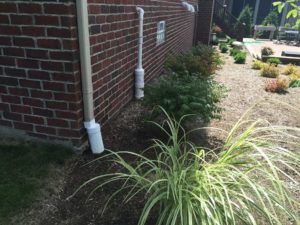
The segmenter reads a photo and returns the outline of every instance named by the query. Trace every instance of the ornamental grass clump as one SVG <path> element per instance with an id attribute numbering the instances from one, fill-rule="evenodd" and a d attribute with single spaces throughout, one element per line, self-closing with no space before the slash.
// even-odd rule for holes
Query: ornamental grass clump
<path id="1" fill-rule="evenodd" d="M 251 225 L 265 224 L 276 225 L 286 225 L 287 221 L 299 224 L 299 216 L 295 211 L 295 206 L 300 206 L 298 202 L 290 196 L 289 188 L 299 189 L 299 184 L 289 173 L 299 176 L 299 168 L 300 162 L 299 155 L 283 147 L 281 140 L 295 144 L 295 149 L 299 148 L 299 128 L 282 127 L 266 125 L 261 121 L 245 121 L 239 120 L 228 134 L 224 144 L 215 149 L 207 149 L 199 147 L 187 141 L 186 134 L 180 123 L 172 119 L 167 114 L 167 118 L 162 125 L 157 125 L 169 136 L 169 142 L 163 142 L 154 138 L 152 147 L 142 154 L 127 151 L 115 152 L 110 152 L 97 160 L 107 160 L 122 169 L 115 173 L 102 174 L 89 180 L 79 187 L 75 194 L 84 187 L 95 182 L 99 183 L 95 190 L 99 189 L 107 185 L 116 185 L 115 183 L 122 183 L 119 189 L 109 198 L 108 202 L 117 195 L 121 193 L 125 194 L 124 203 L 128 202 L 138 195 L 143 193 L 145 203 L 141 213 L 138 225 L 145 225 L 150 216 L 154 211 L 158 218 L 155 225 L 232 225 L 236 224 Z M 147 151 L 156 155 L 150 158 L 146 156 Z M 125 157 L 135 158 L 135 161 L 126 161 Z M 291 130 L 294 135 L 288 135 Z"/>
<path id="2" fill-rule="evenodd" d="M 264 65 L 264 63 L 262 61 L 258 60 L 254 60 L 252 64 L 251 68 L 255 70 L 260 70 Z"/>
<path id="3" fill-rule="evenodd" d="M 227 45 L 228 44 L 222 43 L 219 45 L 219 48 L 222 54 L 223 53 L 227 53 L 229 49 Z"/>
<path id="4" fill-rule="evenodd" d="M 298 69 L 296 68 L 298 67 L 292 64 L 287 64 L 289 65 L 285 66 L 282 73 L 286 75 L 290 75 L 297 72 Z"/>
<path id="5" fill-rule="evenodd" d="M 265 91 L 266 90 L 268 92 L 272 92 L 281 93 L 286 91 L 289 87 L 289 79 L 287 77 L 280 75 L 282 76 L 279 76 L 275 79 L 274 80 L 270 80 L 266 81 Z"/>
<path id="6" fill-rule="evenodd" d="M 261 76 L 271 78 L 275 78 L 279 76 L 279 69 L 274 65 L 270 64 L 266 64 L 262 67 L 261 72 Z"/>

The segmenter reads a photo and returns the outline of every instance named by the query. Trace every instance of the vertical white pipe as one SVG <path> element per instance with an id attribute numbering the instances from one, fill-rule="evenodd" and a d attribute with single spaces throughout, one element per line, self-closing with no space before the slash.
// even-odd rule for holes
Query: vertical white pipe
<path id="1" fill-rule="evenodd" d="M 87 0 L 76 0 L 77 13 L 78 31 L 80 50 L 81 77 L 82 85 L 83 98 L 84 112 L 84 125 L 87 130 L 90 145 L 91 149 L 94 154 L 99 154 L 103 152 L 104 148 L 100 126 L 99 124 L 95 122 L 94 115 L 93 92 L 92 80 L 91 63 L 90 47 L 89 34 L 88 9 Z"/>
<path id="2" fill-rule="evenodd" d="M 256 0 L 256 2 L 254 12 L 253 20 L 253 24 L 256 25 L 258 13 L 260 4 L 260 0 Z"/>
<path id="3" fill-rule="evenodd" d="M 144 11 L 141 7 L 137 7 L 136 9 L 139 17 L 139 28 L 138 47 L 138 60 L 137 67 L 135 71 L 135 97 L 138 99 L 140 99 L 144 97 L 144 70 L 142 64 L 143 44 L 143 35 L 144 15 Z"/>

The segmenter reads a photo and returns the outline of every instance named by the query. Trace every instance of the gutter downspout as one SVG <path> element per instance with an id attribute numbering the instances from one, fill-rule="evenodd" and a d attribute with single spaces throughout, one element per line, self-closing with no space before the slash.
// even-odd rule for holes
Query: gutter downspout
<path id="1" fill-rule="evenodd" d="M 88 9 L 87 0 L 76 0 L 77 12 L 78 27 L 80 51 L 81 76 L 83 97 L 84 113 L 84 127 L 86 128 L 91 149 L 94 154 L 99 154 L 104 151 L 104 147 L 101 132 L 100 125 L 95 122 L 94 114 L 93 91 L 91 65 L 90 47 L 89 34 Z"/>
<path id="2" fill-rule="evenodd" d="M 144 11 L 141 7 L 137 7 L 136 9 L 139 17 L 139 28 L 138 47 L 138 60 L 137 67 L 135 70 L 135 95 L 136 99 L 142 99 L 144 96 L 144 70 L 142 65 L 143 43 L 143 37 Z"/>

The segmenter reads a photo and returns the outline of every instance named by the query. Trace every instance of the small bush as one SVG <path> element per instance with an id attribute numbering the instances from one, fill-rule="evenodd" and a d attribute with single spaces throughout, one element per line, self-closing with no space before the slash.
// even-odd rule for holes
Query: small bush
<path id="1" fill-rule="evenodd" d="M 283 74 L 288 75 L 292 75 L 290 74 L 296 73 L 297 69 L 297 67 L 296 66 L 292 64 L 288 64 L 288 65 L 284 67 L 283 72 Z"/>
<path id="2" fill-rule="evenodd" d="M 252 8 L 248 5 L 246 5 L 240 13 L 238 18 L 238 22 L 235 25 L 235 30 L 239 31 L 239 24 L 245 24 L 244 29 L 244 37 L 249 37 L 251 35 L 252 31 L 253 12 Z"/>
<path id="3" fill-rule="evenodd" d="M 269 58 L 267 61 L 267 63 L 272 64 L 276 66 L 277 66 L 282 63 L 278 58 Z"/>
<path id="4" fill-rule="evenodd" d="M 254 60 L 252 64 L 251 68 L 255 70 L 259 70 L 263 68 L 262 67 L 264 66 L 264 63 L 259 60 Z"/>
<path id="5" fill-rule="evenodd" d="M 165 67 L 168 70 L 176 73 L 181 75 L 198 74 L 196 75 L 207 77 L 215 73 L 215 71 L 219 68 L 222 63 L 219 53 L 214 49 L 210 47 L 202 45 L 198 45 L 198 46 L 194 48 L 189 52 L 170 57 L 166 60 Z"/>
<path id="6" fill-rule="evenodd" d="M 234 56 L 235 63 L 240 64 L 244 64 L 246 60 L 247 54 L 247 53 L 242 51 L 238 53 Z"/>
<path id="7" fill-rule="evenodd" d="M 223 43 L 219 45 L 219 48 L 222 53 L 227 53 L 229 49 L 227 45 L 224 43 Z"/>
<path id="8" fill-rule="evenodd" d="M 274 54 L 274 52 L 272 48 L 268 47 L 263 47 L 261 51 L 261 54 L 267 56 Z"/>
<path id="9" fill-rule="evenodd" d="M 266 64 L 262 67 L 261 72 L 261 76 L 265 77 L 274 78 L 278 77 L 279 75 L 279 69 L 275 66 L 271 64 Z"/>
<path id="10" fill-rule="evenodd" d="M 232 48 L 230 51 L 230 55 L 234 57 L 235 55 L 241 52 L 241 50 L 237 48 Z"/>
<path id="11" fill-rule="evenodd" d="M 267 81 L 266 83 L 265 90 L 268 92 L 274 92 L 279 93 L 284 92 L 287 88 L 288 90 L 289 85 L 289 81 L 286 77 L 282 76 L 278 76 L 276 79 Z"/>
<path id="12" fill-rule="evenodd" d="M 217 104 L 225 95 L 227 89 L 222 85 L 210 79 L 199 78 L 199 76 L 192 75 L 188 76 L 181 76 L 174 74 L 169 76 L 161 77 L 158 83 L 150 85 L 145 88 L 145 104 L 151 107 L 154 107 L 158 105 L 162 106 L 168 113 L 178 119 L 179 118 L 186 114 L 194 114 L 201 117 L 203 120 L 208 121 L 212 118 L 219 118 L 221 109 Z M 154 110 L 152 118 L 159 116 L 158 112 Z"/>

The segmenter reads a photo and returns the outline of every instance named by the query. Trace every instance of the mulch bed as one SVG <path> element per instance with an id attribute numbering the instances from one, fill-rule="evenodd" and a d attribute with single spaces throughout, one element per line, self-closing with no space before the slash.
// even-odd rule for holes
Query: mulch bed
<path id="1" fill-rule="evenodd" d="M 38 211 L 34 214 L 35 218 L 39 218 L 40 222 L 25 223 L 28 224 L 35 224 L 52 225 L 59 224 L 82 225 L 136 225 L 144 203 L 144 196 L 138 196 L 130 202 L 126 204 L 122 204 L 122 197 L 118 197 L 111 201 L 106 211 L 102 214 L 103 207 L 107 200 L 113 192 L 119 188 L 119 185 L 110 185 L 104 188 L 98 190 L 89 198 L 87 198 L 90 192 L 96 187 L 96 183 L 88 186 L 82 190 L 73 198 L 66 200 L 81 184 L 91 178 L 105 173 L 117 171 L 117 167 L 111 163 L 105 162 L 103 160 L 87 165 L 85 165 L 96 157 L 88 152 L 82 155 L 75 157 L 66 167 L 66 173 L 64 173 L 64 179 L 62 192 L 56 196 L 52 196 L 46 204 L 52 205 L 45 211 Z M 243 65 L 234 64 L 232 57 L 224 54 L 224 58 L 226 63 L 218 73 L 216 79 L 226 85 L 230 90 L 227 98 L 222 101 L 221 105 L 224 109 L 221 120 L 213 120 L 210 125 L 211 126 L 228 130 L 240 117 L 249 107 L 259 103 L 249 115 L 252 119 L 263 118 L 274 124 L 300 127 L 300 118 L 298 114 L 291 109 L 289 105 L 300 108 L 300 88 L 289 89 L 287 93 L 283 95 L 264 92 L 265 78 L 259 77 L 259 71 L 251 70 L 251 58 L 248 56 L 247 64 Z M 107 148 L 114 150 L 128 150 L 141 153 L 140 152 L 150 145 L 150 138 L 161 135 L 154 130 L 149 130 L 143 121 L 146 109 L 142 107 L 140 102 L 135 101 L 130 103 L 117 118 L 103 128 L 104 141 Z M 205 140 L 205 145 L 213 145 L 220 142 L 223 138 L 220 133 L 213 131 L 209 131 L 203 136 L 200 135 L 202 141 Z M 149 225 L 155 224 L 155 212 L 148 222 Z M 202 124 L 198 120 L 196 126 Z"/>

